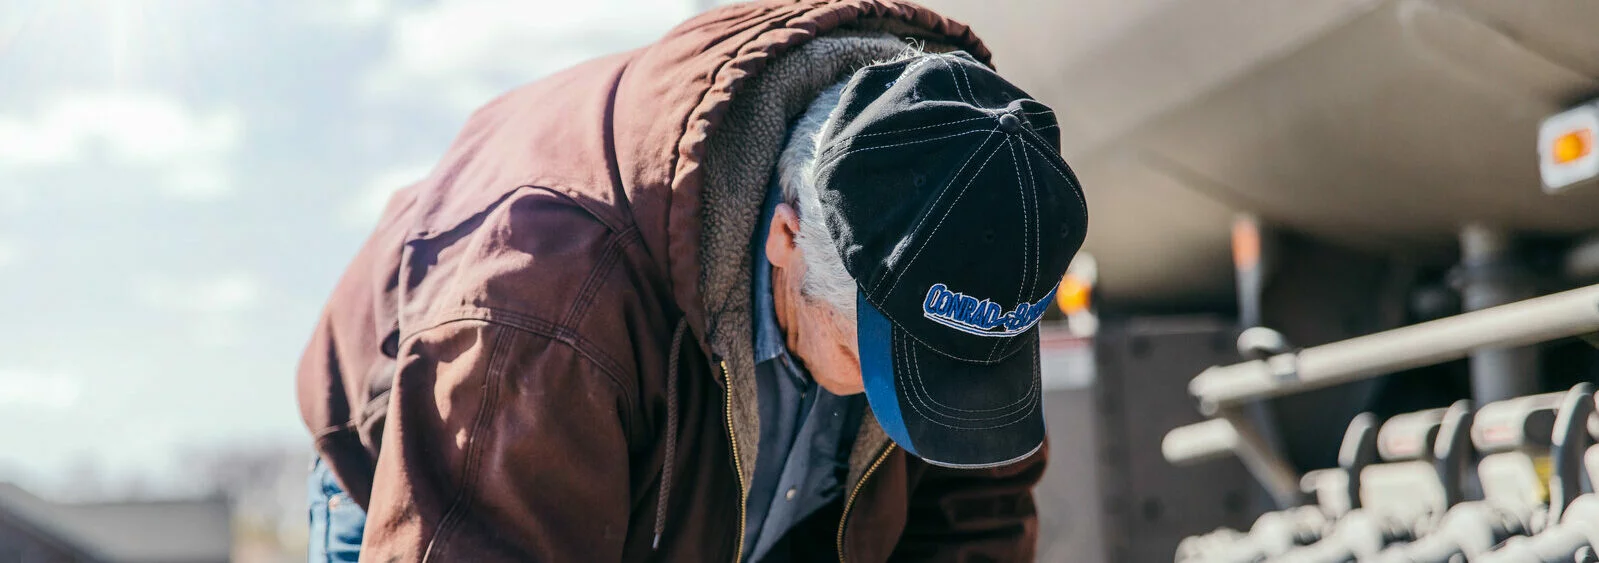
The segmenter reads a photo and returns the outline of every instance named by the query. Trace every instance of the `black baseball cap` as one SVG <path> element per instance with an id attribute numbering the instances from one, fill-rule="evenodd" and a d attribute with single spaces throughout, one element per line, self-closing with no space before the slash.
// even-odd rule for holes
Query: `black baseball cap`
<path id="1" fill-rule="evenodd" d="M 830 233 L 858 289 L 857 329 L 864 385 L 875 418 L 894 442 L 932 465 L 969 468 L 992 467 L 1020 461 L 1038 450 L 1043 444 L 1038 323 L 1085 235 L 1087 214 L 1079 182 L 1060 155 L 1058 126 L 1053 111 L 964 52 L 923 56 L 864 68 L 853 75 L 828 126 L 820 133 L 816 182 Z"/>

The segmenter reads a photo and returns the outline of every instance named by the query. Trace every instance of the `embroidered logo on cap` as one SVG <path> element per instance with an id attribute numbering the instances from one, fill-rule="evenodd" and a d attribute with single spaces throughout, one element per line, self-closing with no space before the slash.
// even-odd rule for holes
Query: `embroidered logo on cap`
<path id="1" fill-rule="evenodd" d="M 1021 303 L 1013 310 L 1004 313 L 999 304 L 987 299 L 978 299 L 949 289 L 945 284 L 937 283 L 930 287 L 923 304 L 924 317 L 954 329 L 974 335 L 990 337 L 1002 337 L 1018 335 L 1029 329 L 1041 319 L 1055 293 L 1054 288 L 1040 300 L 1034 303 Z"/>

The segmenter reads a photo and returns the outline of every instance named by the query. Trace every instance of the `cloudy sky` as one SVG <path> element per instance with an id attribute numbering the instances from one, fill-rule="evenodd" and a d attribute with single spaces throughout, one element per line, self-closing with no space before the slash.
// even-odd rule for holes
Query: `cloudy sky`
<path id="1" fill-rule="evenodd" d="M 0 477 L 51 490 L 85 467 L 161 481 L 182 475 L 175 453 L 238 440 L 270 442 L 306 440 L 293 399 L 293 370 L 320 306 L 391 191 L 430 169 L 470 110 L 501 91 L 583 59 L 648 42 L 704 5 L 697 0 L 463 0 L 433 3 L 396 0 L 0 0 Z"/>

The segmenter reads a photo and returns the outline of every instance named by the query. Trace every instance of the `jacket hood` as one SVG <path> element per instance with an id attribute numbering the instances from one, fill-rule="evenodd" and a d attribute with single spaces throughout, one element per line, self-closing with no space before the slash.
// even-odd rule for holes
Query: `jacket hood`
<path id="1" fill-rule="evenodd" d="M 782 56 L 829 34 L 869 34 L 881 38 L 903 38 L 963 50 L 987 64 L 990 54 L 968 27 L 910 2 L 892 0 L 770 1 L 730 5 L 689 19 L 649 46 L 584 63 L 502 96 L 474 113 L 442 163 L 421 187 L 456 185 L 452 197 L 419 197 L 434 207 L 420 210 L 419 236 L 434 236 L 465 225 L 522 186 L 539 186 L 563 193 L 617 231 L 636 230 L 697 340 L 708 349 L 709 320 L 715 319 L 720 287 L 708 292 L 705 267 L 706 199 L 715 197 L 707 163 L 717 159 L 714 139 L 722 135 L 735 102 L 768 67 Z M 822 88 L 872 60 L 846 60 L 810 73 L 827 79 L 822 84 L 787 88 L 804 100 L 782 117 L 784 126 Z M 777 155 L 774 147 L 765 164 L 754 190 L 760 193 Z M 753 228 L 754 207 L 749 208 L 743 234 L 729 233 L 726 238 L 747 240 Z M 780 147 L 785 128 L 762 132 Z M 830 59 L 812 56 L 809 68 Z M 880 49 L 865 49 L 866 55 L 880 55 Z M 475 186 L 464 194 L 459 186 Z"/>
<path id="2" fill-rule="evenodd" d="M 679 560 L 700 560 L 683 537 L 719 553 L 716 528 L 743 508 L 729 495 L 697 495 L 694 502 L 671 502 L 670 490 L 711 490 L 738 470 L 740 493 L 753 472 L 760 437 L 750 322 L 750 247 L 759 209 L 791 122 L 826 87 L 875 62 L 893 58 L 913 43 L 932 53 L 960 49 L 986 64 L 990 54 L 965 26 L 900 0 L 767 1 L 722 7 L 695 17 L 647 47 L 596 59 L 515 89 L 476 111 L 429 177 L 396 194 L 376 229 L 341 280 L 302 360 L 297 386 L 303 416 L 339 480 L 370 513 L 395 553 L 499 548 L 497 529 L 456 517 L 461 501 L 497 503 L 527 488 L 518 471 L 563 471 L 573 483 L 603 468 L 635 496 L 656 491 L 655 515 L 626 514 L 630 553 L 657 548 Z M 896 453 L 868 412 L 851 453 L 846 484 L 862 495 L 855 527 L 895 531 L 906 527 L 908 488 L 938 489 L 919 479 L 926 468 Z M 627 434 L 629 463 L 524 465 L 563 445 L 522 438 L 520 432 L 540 425 L 570 427 L 586 423 Z M 838 551 L 854 560 L 887 560 L 894 534 L 845 534 L 850 518 L 847 507 L 838 528 Z M 434 458 L 452 455 L 464 466 L 486 459 L 500 465 L 458 479 L 500 494 L 461 495 Z M 1026 553 L 1032 532 L 1025 513 L 1000 542 L 1006 553 Z M 1015 484 L 1004 485 L 1025 496 L 1043 458 Z M 530 366 L 547 361 L 560 367 L 529 377 Z M 877 487 L 860 486 L 880 466 Z M 1031 504 L 1010 499 L 1020 513 Z M 654 538 L 634 533 L 654 526 Z M 717 463 L 731 452 L 734 466 Z M 663 468 L 652 481 L 650 464 Z"/>

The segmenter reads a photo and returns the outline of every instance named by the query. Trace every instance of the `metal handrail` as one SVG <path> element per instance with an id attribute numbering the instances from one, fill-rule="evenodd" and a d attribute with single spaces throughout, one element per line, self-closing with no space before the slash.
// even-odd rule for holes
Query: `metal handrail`
<path id="1" fill-rule="evenodd" d="M 1255 434 L 1247 421 L 1232 415 L 1240 405 L 1272 397 L 1302 392 L 1466 357 L 1476 350 L 1522 346 L 1561 338 L 1599 333 L 1599 285 L 1593 285 L 1286 353 L 1259 360 L 1208 368 L 1190 381 L 1189 390 L 1199 400 L 1201 412 L 1214 419 L 1169 430 L 1161 446 L 1167 460 L 1180 466 L 1234 453 L 1245 462 L 1247 469 L 1264 485 L 1281 506 L 1290 493 L 1287 483 L 1296 474 L 1276 453 L 1244 439 Z"/>
<path id="2" fill-rule="evenodd" d="M 1211 416 L 1228 406 L 1335 385 L 1408 369 L 1463 358 L 1476 349 L 1517 347 L 1544 341 L 1599 332 L 1599 284 L 1308 348 L 1260 360 L 1209 368 L 1190 381 L 1189 391 L 1199 399 L 1201 411 Z"/>

